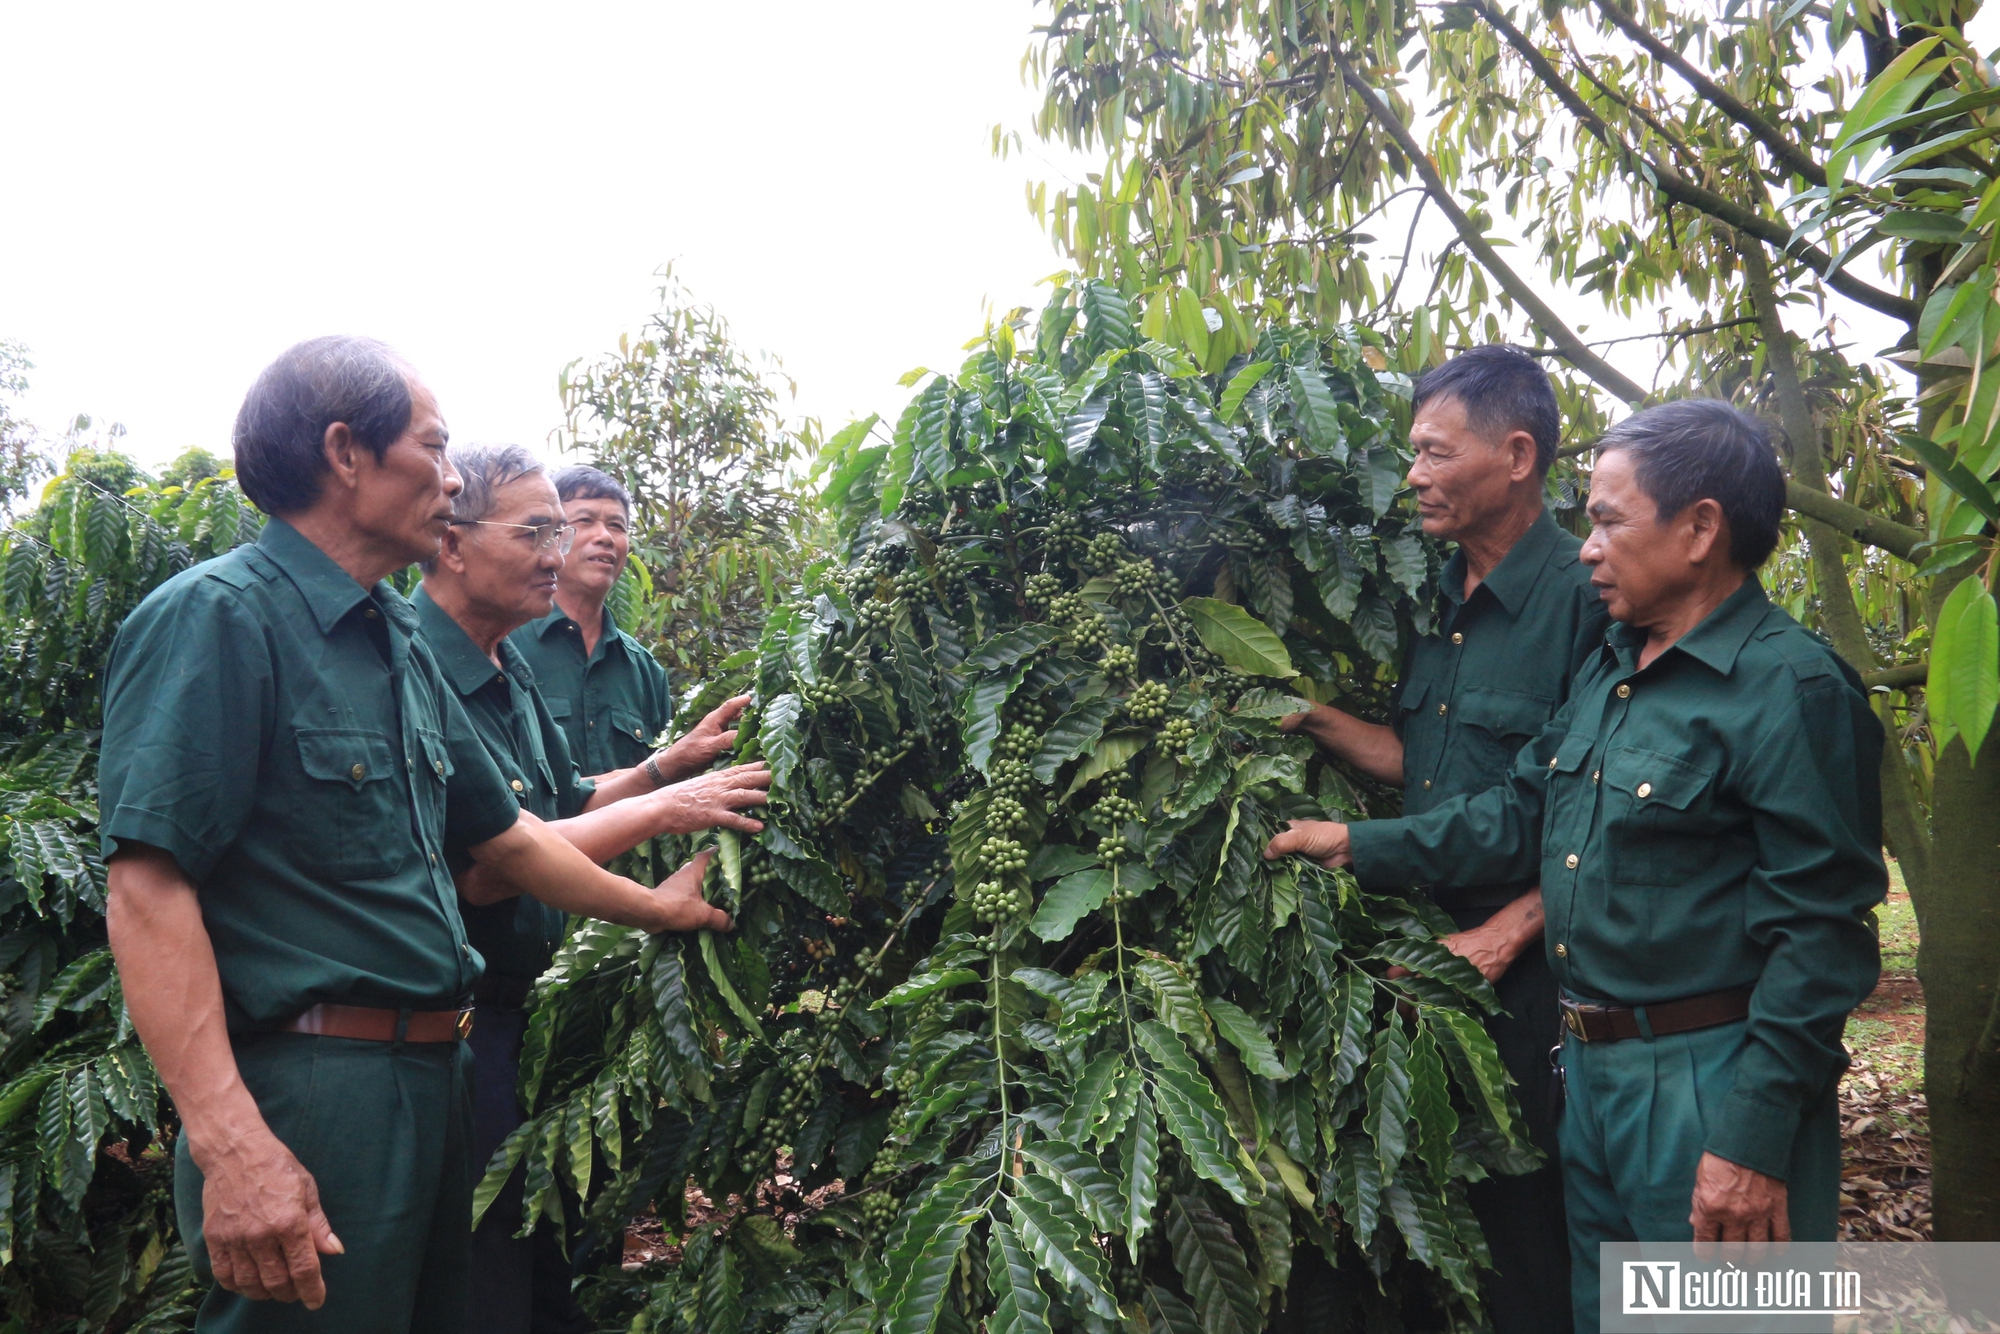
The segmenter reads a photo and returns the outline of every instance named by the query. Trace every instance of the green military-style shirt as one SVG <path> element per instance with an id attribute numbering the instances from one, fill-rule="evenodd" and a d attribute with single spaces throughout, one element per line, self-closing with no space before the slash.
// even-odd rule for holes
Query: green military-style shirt
<path id="1" fill-rule="evenodd" d="M 1391 721 L 1404 746 L 1405 815 L 1421 814 L 1452 798 L 1480 793 L 1504 780 L 1520 748 L 1536 736 L 1566 700 L 1576 671 L 1602 644 L 1609 617 L 1578 556 L 1581 540 L 1563 530 L 1545 510 L 1468 598 L 1464 554 L 1452 555 L 1440 580 L 1445 604 L 1437 632 L 1420 637 L 1408 651 Z M 1532 881 L 1438 890 L 1440 901 L 1453 906 L 1492 907 L 1507 902 L 1534 887 Z"/>
<path id="2" fill-rule="evenodd" d="M 447 863 L 451 856 L 505 832 L 519 820 L 518 806 L 416 631 L 416 613 L 387 583 L 364 588 L 284 520 L 272 518 L 258 541 L 179 574 L 149 595 L 118 632 L 107 673 L 100 773 L 102 847 L 107 858 L 128 840 L 170 852 L 194 884 L 214 947 L 231 1031 L 276 1025 L 322 1001 L 384 1007 L 447 1009 L 468 996 L 482 963 L 465 933 Z"/>
<path id="3" fill-rule="evenodd" d="M 1880 958 L 1867 913 L 1886 896 L 1878 774 L 1884 735 L 1851 668 L 1768 599 L 1754 577 L 1642 671 L 1637 664 L 1644 632 L 1618 624 L 1580 673 L 1564 709 L 1519 756 L 1505 784 L 1414 817 L 1351 825 L 1354 874 L 1365 885 L 1477 883 L 1540 876 L 1546 914 L 1545 945 L 1559 985 L 1579 1000 L 1643 1006 L 1739 986 L 1755 986 L 1732 1090 L 1707 1136 L 1707 1151 L 1767 1175 L 1783 1177 L 1804 1104 L 1824 1095 L 1846 1062 L 1840 1036 L 1846 1016 L 1875 986 Z"/>
<path id="4" fill-rule="evenodd" d="M 468 635 L 420 586 L 412 599 L 420 633 L 496 765 L 521 806 L 546 822 L 576 816 L 595 790 L 591 781 L 579 777 L 565 738 L 537 688 L 534 675 L 512 643 L 503 637 L 498 646 L 499 665 L 485 655 Z M 460 901 L 468 935 L 492 975 L 531 980 L 546 970 L 562 940 L 566 915 L 526 894 L 482 907 Z"/>
<path id="5" fill-rule="evenodd" d="M 534 673 L 549 708 L 567 735 L 571 752 L 585 773 L 593 776 L 642 764 L 653 751 L 653 742 L 671 721 L 672 703 L 666 671 L 636 639 L 620 630 L 606 608 L 603 631 L 594 651 L 585 657 L 581 627 L 558 606 L 547 616 L 515 631 L 511 638 Z"/>

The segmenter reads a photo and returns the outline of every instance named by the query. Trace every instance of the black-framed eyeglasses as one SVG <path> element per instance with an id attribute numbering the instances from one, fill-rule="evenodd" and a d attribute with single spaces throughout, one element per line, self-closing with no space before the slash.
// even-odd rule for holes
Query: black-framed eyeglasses
<path id="1" fill-rule="evenodd" d="M 452 526 L 495 526 L 531 532 L 535 535 L 535 547 L 537 551 L 546 551 L 553 547 L 561 554 L 566 556 L 572 548 L 576 530 L 572 524 L 551 522 L 535 525 L 478 520 L 451 520 Z"/>

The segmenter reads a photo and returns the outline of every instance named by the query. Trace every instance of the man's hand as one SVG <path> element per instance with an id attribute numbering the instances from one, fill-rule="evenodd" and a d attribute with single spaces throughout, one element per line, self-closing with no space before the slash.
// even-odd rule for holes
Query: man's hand
<path id="1" fill-rule="evenodd" d="M 1287 732 L 1302 732 L 1312 738 L 1318 745 L 1377 781 L 1399 787 L 1404 783 L 1402 742 L 1391 727 L 1369 723 L 1324 704 L 1316 704 L 1307 712 L 1285 716 L 1279 722 L 1280 729 Z"/>
<path id="2" fill-rule="evenodd" d="M 1790 1240 L 1787 1187 L 1784 1182 L 1705 1152 L 1699 1160 L 1690 1216 L 1695 1242 L 1768 1241 L 1785 1242 Z"/>
<path id="3" fill-rule="evenodd" d="M 1539 940 L 1543 932 L 1544 918 L 1541 890 L 1537 887 L 1502 907 L 1479 926 L 1443 937 L 1442 944 L 1475 966 L 1489 983 L 1496 983 L 1522 954 Z"/>
<path id="4" fill-rule="evenodd" d="M 1290 821 L 1287 828 L 1270 841 L 1264 853 L 1265 859 L 1275 859 L 1288 855 L 1300 855 L 1313 859 L 1329 869 L 1351 865 L 1348 825 L 1322 821 Z"/>
<path id="5" fill-rule="evenodd" d="M 733 725 L 752 701 L 753 696 L 746 694 L 729 699 L 708 714 L 685 735 L 655 756 L 657 767 L 670 783 L 698 774 L 734 746 L 737 736 Z"/>
<path id="6" fill-rule="evenodd" d="M 770 770 L 763 762 L 756 762 L 700 775 L 658 790 L 651 799 L 664 804 L 665 810 L 661 833 L 684 834 L 715 828 L 728 828 L 752 834 L 763 830 L 763 823 L 740 813 L 744 808 L 766 804 L 771 780 Z"/>
<path id="7" fill-rule="evenodd" d="M 316 1311 L 323 1305 L 327 1294 L 318 1256 L 345 1252 L 322 1210 L 314 1179 L 278 1138 L 267 1133 L 196 1154 L 203 1173 L 204 1240 L 216 1280 L 223 1288 L 253 1300 L 297 1301 Z"/>
<path id="8" fill-rule="evenodd" d="M 660 924 L 651 928 L 655 932 L 709 930 L 724 931 L 732 930 L 732 920 L 726 912 L 705 902 L 702 896 L 702 886 L 714 853 L 714 849 L 705 849 L 658 886 L 653 893 L 660 912 Z"/>

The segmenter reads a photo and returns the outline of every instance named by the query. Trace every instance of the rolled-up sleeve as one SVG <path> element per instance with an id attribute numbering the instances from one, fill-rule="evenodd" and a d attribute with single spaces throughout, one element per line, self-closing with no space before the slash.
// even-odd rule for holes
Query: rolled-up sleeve
<path id="1" fill-rule="evenodd" d="M 1739 798 L 1750 808 L 1759 861 L 1746 883 L 1745 930 L 1767 959 L 1753 993 L 1744 1044 L 1730 1094 L 1705 1147 L 1717 1157 L 1783 1179 L 1803 1110 L 1845 1067 L 1841 1035 L 1846 1016 L 1874 989 L 1879 973 L 1879 947 L 1865 915 L 1886 896 L 1887 876 L 1881 852 L 1878 774 L 1883 742 L 1881 726 L 1858 693 L 1830 674 L 1802 681 L 1790 704 L 1767 710 L 1763 734 L 1736 777 Z"/>
<path id="2" fill-rule="evenodd" d="M 258 769 L 273 722 L 274 678 L 269 644 L 258 623 L 237 602 L 232 588 L 216 580 L 196 578 L 165 596 L 147 600 L 124 624 L 114 644 L 106 680 L 100 771 L 100 848 L 108 859 L 126 843 L 151 845 L 169 852 L 192 882 L 204 881 L 242 830 L 255 805 Z"/>

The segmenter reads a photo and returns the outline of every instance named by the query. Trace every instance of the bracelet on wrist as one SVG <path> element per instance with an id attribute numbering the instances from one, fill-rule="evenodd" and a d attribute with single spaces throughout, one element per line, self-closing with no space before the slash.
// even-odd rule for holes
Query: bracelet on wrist
<path id="1" fill-rule="evenodd" d="M 641 766 L 657 788 L 668 785 L 668 781 L 661 772 L 657 764 L 657 756 L 650 754 Z"/>

